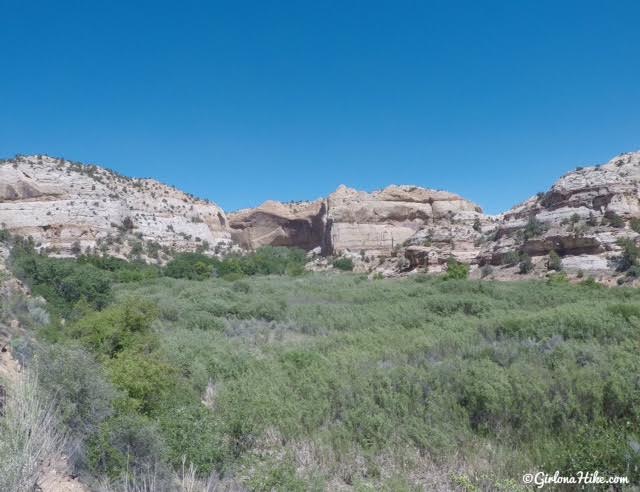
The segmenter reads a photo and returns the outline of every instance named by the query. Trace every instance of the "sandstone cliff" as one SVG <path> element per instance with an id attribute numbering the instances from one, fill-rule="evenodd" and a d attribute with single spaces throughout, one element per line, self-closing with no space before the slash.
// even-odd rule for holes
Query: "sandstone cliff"
<path id="1" fill-rule="evenodd" d="M 277 246 L 293 246 L 308 250 L 313 249 L 321 245 L 324 237 L 325 225 L 326 205 L 323 200 L 312 202 L 295 203 L 285 204 L 274 201 L 268 201 L 254 209 L 246 209 L 229 214 L 229 223 L 232 239 L 244 248 L 251 249 L 266 245 Z"/>
<path id="2" fill-rule="evenodd" d="M 137 240 L 143 245 L 150 244 L 178 250 L 211 249 L 230 244 L 230 235 L 223 210 L 214 204 L 203 201 L 151 179 L 131 179 L 100 167 L 83 165 L 44 156 L 31 156 L 5 161 L 0 164 L 0 226 L 12 233 L 32 237 L 40 247 L 54 253 L 69 254 L 96 248 L 115 254 L 125 254 Z M 133 240 L 122 241 L 125 236 Z"/>
<path id="3" fill-rule="evenodd" d="M 638 237 L 636 219 L 640 217 L 640 153 L 628 153 L 616 157 L 606 164 L 576 169 L 560 178 L 547 193 L 540 193 L 498 217 L 498 229 L 481 253 L 479 262 L 500 265 L 505 263 L 505 257 L 514 251 L 523 252 L 536 259 L 544 257 L 553 251 L 561 256 L 563 268 L 569 272 L 581 272 L 596 275 L 614 275 L 620 254 L 619 240 L 626 238 L 636 241 Z"/>
<path id="4" fill-rule="evenodd" d="M 299 247 L 319 255 L 352 257 L 359 271 L 376 271 L 388 275 L 414 271 L 442 272 L 451 256 L 472 266 L 472 275 L 514 279 L 518 274 L 518 264 L 524 256 L 532 258 L 530 274 L 542 276 L 549 271 L 549 255 L 559 255 L 560 267 L 567 272 L 606 278 L 616 277 L 621 253 L 620 239 L 640 240 L 640 152 L 619 155 L 605 165 L 577 169 L 563 176 L 545 193 L 540 193 L 499 216 L 485 216 L 477 205 L 455 194 L 412 186 L 391 186 L 371 194 L 342 186 L 326 198 L 312 202 L 291 203 L 267 202 L 258 207 L 225 215 L 221 208 L 150 179 L 132 179 L 96 166 L 86 166 L 42 156 L 24 157 L 0 163 L 0 228 L 25 236 L 31 236 L 45 252 L 75 255 L 88 249 L 124 256 L 136 249 L 149 259 L 151 249 L 169 248 L 181 251 L 207 250 L 214 254 L 235 245 L 248 251 L 265 245 Z M 316 268 L 325 268 L 330 262 L 318 259 Z"/>

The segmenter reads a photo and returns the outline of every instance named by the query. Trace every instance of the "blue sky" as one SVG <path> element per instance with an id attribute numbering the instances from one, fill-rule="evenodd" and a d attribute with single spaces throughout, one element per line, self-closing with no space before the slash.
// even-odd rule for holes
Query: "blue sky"
<path id="1" fill-rule="evenodd" d="M 151 176 L 217 202 L 227 210 L 256 205 L 267 199 L 292 200 L 324 197 L 342 183 L 367 191 L 391 184 L 414 184 L 457 192 L 481 205 L 488 213 L 497 213 L 546 188 L 573 167 L 601 162 L 621 152 L 640 149 L 640 1 L 374 1 L 135 1 L 0 0 L 0 156 L 41 153 L 101 164 L 132 176 Z"/>

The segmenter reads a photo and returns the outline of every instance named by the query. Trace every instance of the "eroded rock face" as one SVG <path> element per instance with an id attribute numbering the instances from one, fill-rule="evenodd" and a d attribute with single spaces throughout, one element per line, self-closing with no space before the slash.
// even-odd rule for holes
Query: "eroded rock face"
<path id="1" fill-rule="evenodd" d="M 67 255 L 74 245 L 83 251 L 87 248 L 95 248 L 126 232 L 136 236 L 143 243 L 151 241 L 178 250 L 193 250 L 204 245 L 211 248 L 231 242 L 224 211 L 214 204 L 197 199 L 178 190 L 150 179 L 131 179 L 96 166 L 86 166 L 44 156 L 19 157 L 0 164 L 0 226 L 15 234 L 32 237 L 38 246 Z M 109 250 L 113 252 L 113 242 Z"/>
<path id="2" fill-rule="evenodd" d="M 367 256 L 387 256 L 395 249 L 408 242 L 419 232 L 431 227 L 435 234 L 443 235 L 443 229 L 447 229 L 456 224 L 471 227 L 476 217 L 481 215 L 481 210 L 477 205 L 454 194 L 411 186 L 391 186 L 383 190 L 371 193 L 361 192 L 342 186 L 327 198 L 327 225 L 328 235 L 325 249 L 332 254 L 340 254 L 346 251 L 355 251 Z M 450 236 L 445 231 L 446 241 Z"/>
<path id="3" fill-rule="evenodd" d="M 363 256 L 389 256 L 393 250 L 398 248 L 427 226 L 432 227 L 431 232 L 447 238 L 442 240 L 451 243 L 451 237 L 457 235 L 448 229 L 455 224 L 460 229 L 468 230 L 477 216 L 482 216 L 480 207 L 454 194 L 411 186 L 391 186 L 383 190 L 371 193 L 362 192 L 342 186 L 325 200 L 299 204 L 284 204 L 277 202 L 268 202 L 255 209 L 242 210 L 229 216 L 233 239 L 245 247 L 254 248 L 265 245 L 282 246 L 296 246 L 308 250 L 320 247 L 324 255 L 356 253 Z M 460 233 L 458 240 L 462 242 Z"/>
<path id="4" fill-rule="evenodd" d="M 311 250 L 321 245 L 324 237 L 326 212 L 326 205 L 322 199 L 318 201 L 293 204 L 285 204 L 274 201 L 268 201 L 254 209 L 247 209 L 229 214 L 229 223 L 233 240 L 245 248 L 252 249 L 267 245 L 278 246 L 298 247 L 307 250 Z"/>
<path id="5" fill-rule="evenodd" d="M 498 217 L 498 228 L 493 240 L 488 242 L 480 253 L 480 262 L 500 265 L 511 252 L 523 252 L 532 257 L 543 256 L 555 250 L 562 258 L 562 266 L 568 271 L 598 272 L 607 270 L 611 275 L 615 274 L 616 259 L 620 254 L 619 238 L 628 238 L 635 241 L 640 237 L 630 226 L 631 219 L 640 217 L 640 153 L 621 154 L 604 165 L 576 169 L 559 179 L 548 192 L 531 198 Z"/>
<path id="6" fill-rule="evenodd" d="M 640 152 L 620 155 L 604 165 L 578 169 L 565 175 L 546 193 L 540 193 L 499 216 L 485 216 L 477 205 L 455 194 L 412 186 L 390 186 L 382 190 L 368 193 L 341 186 L 327 198 L 311 202 L 285 204 L 269 201 L 257 208 L 238 211 L 227 217 L 219 207 L 152 180 L 127 178 L 95 166 L 85 166 L 46 157 L 25 157 L 0 163 L 0 227 L 24 236 L 31 236 L 44 249 L 65 254 L 96 248 L 114 254 L 113 237 L 133 236 L 143 243 L 152 243 L 183 251 L 199 249 L 222 250 L 235 243 L 248 251 L 265 245 L 301 247 L 316 256 L 320 251 L 324 256 L 343 255 L 353 259 L 358 271 L 407 273 L 415 270 L 442 271 L 451 257 L 475 266 L 493 265 L 495 272 L 491 277 L 500 278 L 500 272 L 513 273 L 518 255 L 525 253 L 533 258 L 534 273 L 546 273 L 547 255 L 557 252 L 566 271 L 604 272 L 611 277 L 620 275 L 614 271 L 621 252 L 620 239 L 624 237 L 640 243 L 640 235 L 631 228 L 632 219 L 640 218 Z"/>

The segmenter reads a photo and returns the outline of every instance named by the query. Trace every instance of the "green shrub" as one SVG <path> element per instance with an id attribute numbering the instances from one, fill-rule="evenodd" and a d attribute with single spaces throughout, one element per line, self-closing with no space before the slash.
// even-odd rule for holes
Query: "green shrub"
<path id="1" fill-rule="evenodd" d="M 354 267 L 353 259 L 349 258 L 338 258 L 333 261 L 333 267 L 340 270 L 345 271 L 352 271 Z"/>
<path id="2" fill-rule="evenodd" d="M 605 213 L 603 221 L 610 226 L 616 228 L 624 228 L 625 222 L 623 218 L 613 211 L 609 211 Z"/>
<path id="3" fill-rule="evenodd" d="M 103 423 L 96 435 L 90 438 L 88 445 L 88 459 L 90 470 L 98 476 L 105 474 L 110 477 L 117 478 L 124 472 L 135 474 L 153 469 L 160 477 L 167 472 L 165 466 L 168 456 L 167 448 L 158 426 L 145 417 L 133 414 L 126 414 L 111 418 Z"/>
<path id="4" fill-rule="evenodd" d="M 618 260 L 618 271 L 622 271 L 624 272 L 629 270 L 633 267 L 638 265 L 638 261 L 640 257 L 640 247 L 637 246 L 633 240 L 622 238 L 618 240 L 618 244 L 622 249 L 622 253 Z"/>
<path id="5" fill-rule="evenodd" d="M 548 261 L 547 264 L 548 270 L 553 270 L 558 271 L 558 272 L 562 270 L 562 262 L 560 256 L 553 250 L 551 250 L 548 257 Z"/>
<path id="6" fill-rule="evenodd" d="M 640 233 L 640 218 L 635 217 L 630 220 L 630 226 L 633 231 L 637 233 Z"/>
<path id="7" fill-rule="evenodd" d="M 134 346 L 150 343 L 149 332 L 151 324 L 157 315 L 157 309 L 151 302 L 136 299 L 130 299 L 110 307 L 100 312 L 91 312 L 76 322 L 62 329 L 62 336 L 72 339 L 77 340 L 95 353 L 112 358 L 118 353 Z"/>
<path id="8" fill-rule="evenodd" d="M 446 273 L 443 278 L 446 280 L 455 279 L 467 279 L 469 272 L 469 265 L 457 261 L 454 257 L 450 257 L 447 264 L 447 269 Z"/>
<path id="9" fill-rule="evenodd" d="M 66 426 L 67 431 L 78 437 L 85 437 L 96 432 L 100 423 L 112 414 L 112 404 L 117 396 L 117 392 L 107 380 L 103 369 L 90 354 L 78 347 L 69 347 L 57 344 L 50 346 L 46 346 L 40 350 L 37 356 L 41 387 L 49 395 L 50 399 L 57 401 L 56 410 L 62 424 Z"/>
<path id="10" fill-rule="evenodd" d="M 528 221 L 524 229 L 524 239 L 530 239 L 542 235 L 549 228 L 545 224 L 538 220 L 535 216 L 531 216 Z"/>
<path id="11" fill-rule="evenodd" d="M 509 266 L 513 266 L 517 264 L 520 260 L 520 254 L 518 251 L 512 250 L 507 252 L 507 253 L 503 255 L 501 263 L 504 265 Z"/>
<path id="12" fill-rule="evenodd" d="M 520 258 L 519 269 L 519 273 L 521 274 L 525 274 L 530 273 L 533 269 L 533 264 L 531 259 L 529 255 L 525 253 L 523 253 Z"/>

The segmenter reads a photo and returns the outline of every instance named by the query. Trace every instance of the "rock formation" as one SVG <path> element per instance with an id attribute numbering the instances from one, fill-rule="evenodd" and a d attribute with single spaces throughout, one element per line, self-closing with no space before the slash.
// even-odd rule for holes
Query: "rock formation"
<path id="1" fill-rule="evenodd" d="M 114 254 L 124 254 L 137 240 L 142 244 L 154 243 L 159 246 L 178 250 L 211 249 L 229 244 L 230 236 L 223 210 L 214 204 L 203 201 L 151 179 L 132 179 L 100 167 L 83 165 L 44 156 L 17 157 L 0 163 L 0 227 L 12 233 L 32 237 L 39 247 L 48 251 L 66 254 L 98 248 Z M 123 236 L 131 237 L 134 241 L 122 242 Z"/>
<path id="2" fill-rule="evenodd" d="M 539 194 L 498 217 L 498 228 L 492 241 L 488 241 L 480 256 L 480 263 L 504 264 L 504 258 L 512 251 L 523 252 L 532 257 L 546 256 L 553 250 L 562 257 L 562 265 L 565 270 L 593 274 L 614 274 L 620 253 L 619 239 L 627 238 L 635 241 L 639 236 L 632 226 L 632 219 L 640 217 L 640 153 L 628 153 L 616 157 L 606 164 L 578 169 L 565 175 L 556 182 L 548 192 Z"/>
<path id="3" fill-rule="evenodd" d="M 183 251 L 204 250 L 213 254 L 235 245 L 248 251 L 266 245 L 299 247 L 320 256 L 351 256 L 359 270 L 396 274 L 415 270 L 441 272 L 451 256 L 472 266 L 473 276 L 485 265 L 481 275 L 497 278 L 514 277 L 522 254 L 532 258 L 533 274 L 546 275 L 549 255 L 558 254 L 564 271 L 610 278 L 621 274 L 616 272 L 621 252 L 620 238 L 638 242 L 640 227 L 640 153 L 621 154 L 605 165 L 577 169 L 560 178 L 547 193 L 540 193 L 499 216 L 485 216 L 477 205 L 455 194 L 412 186 L 391 186 L 371 194 L 342 186 L 326 198 L 317 201 L 285 204 L 269 200 L 255 209 L 246 209 L 230 214 L 228 220 L 221 208 L 150 179 L 130 179 L 105 169 L 42 156 L 24 157 L 0 163 L 0 228 L 31 238 L 45 251 L 73 255 L 88 249 L 123 255 L 135 248 L 130 241 Z M 316 268 L 325 268 L 331 262 L 319 259 Z"/>
<path id="4" fill-rule="evenodd" d="M 307 250 L 311 250 L 321 245 L 324 235 L 325 225 L 326 205 L 323 200 L 312 202 L 295 203 L 285 204 L 274 201 L 268 201 L 254 209 L 246 209 L 229 214 L 229 223 L 232 239 L 244 248 L 251 249 L 266 245 L 277 246 L 294 246 Z"/>

